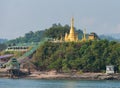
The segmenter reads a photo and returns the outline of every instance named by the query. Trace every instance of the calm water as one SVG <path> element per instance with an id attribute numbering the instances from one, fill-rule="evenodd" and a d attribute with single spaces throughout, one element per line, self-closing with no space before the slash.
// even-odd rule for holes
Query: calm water
<path id="1" fill-rule="evenodd" d="M 0 88 L 120 88 L 120 81 L 89 81 L 85 80 L 87 81 L 73 80 L 35 80 L 19 79 L 4 79 L 0 78 Z"/>

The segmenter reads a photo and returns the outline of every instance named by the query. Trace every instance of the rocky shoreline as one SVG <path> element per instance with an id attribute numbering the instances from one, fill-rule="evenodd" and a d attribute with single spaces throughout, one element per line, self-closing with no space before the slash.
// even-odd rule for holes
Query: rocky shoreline
<path id="1" fill-rule="evenodd" d="M 35 72 L 31 72 L 31 74 L 27 74 L 23 76 L 18 77 L 20 78 L 31 79 L 69 79 L 84 80 L 120 80 L 120 74 L 116 73 L 117 74 L 113 74 L 99 73 L 78 73 L 80 74 L 76 73 L 58 73 L 54 71 L 45 71 L 47 72 L 43 71 L 45 72 L 39 71 L 33 71 Z M 3 78 L 10 78 L 10 76 L 7 72 L 3 71 L 0 71 L 0 77 Z"/>
<path id="2" fill-rule="evenodd" d="M 85 80 L 120 80 L 120 74 L 113 74 L 99 73 L 83 73 L 79 74 L 75 73 L 74 74 L 68 73 L 61 73 L 47 72 L 33 72 L 33 73 L 25 77 L 25 78 L 32 79 L 70 79 Z"/>

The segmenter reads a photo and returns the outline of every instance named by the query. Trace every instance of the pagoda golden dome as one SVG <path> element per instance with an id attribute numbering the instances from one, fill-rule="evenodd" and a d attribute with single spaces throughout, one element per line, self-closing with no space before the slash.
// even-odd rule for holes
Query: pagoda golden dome
<path id="1" fill-rule="evenodd" d="M 67 42 L 71 42 L 74 41 L 74 42 L 78 41 L 78 36 L 75 32 L 74 27 L 74 18 L 72 18 L 71 21 L 71 26 L 69 34 L 66 33 L 65 36 L 64 40 Z"/>

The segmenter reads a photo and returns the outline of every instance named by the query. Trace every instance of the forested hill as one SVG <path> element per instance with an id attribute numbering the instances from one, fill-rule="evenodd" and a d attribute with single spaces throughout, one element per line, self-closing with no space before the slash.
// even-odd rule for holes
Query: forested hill
<path id="1" fill-rule="evenodd" d="M 39 42 L 43 39 L 44 35 L 45 30 L 44 32 L 44 30 L 39 30 L 41 31 L 35 31 L 37 32 L 30 31 L 30 32 L 25 34 L 23 37 L 19 37 L 15 39 L 10 40 L 6 43 L 9 44 L 15 44 L 22 43 L 26 43 Z"/>
<path id="2" fill-rule="evenodd" d="M 39 47 L 39 48 L 36 52 L 33 57 L 33 62 L 39 70 L 47 70 L 56 69 L 57 71 L 68 72 L 72 71 L 73 70 L 81 71 L 86 72 L 105 72 L 106 65 L 114 65 L 116 71 L 120 72 L 120 43 L 112 41 L 111 42 L 106 40 L 98 40 L 100 41 L 96 41 L 80 42 L 73 42 L 65 43 L 67 42 L 61 43 L 57 43 L 47 42 L 43 45 Z"/>
<path id="3" fill-rule="evenodd" d="M 51 38 L 60 39 L 60 38 L 65 36 L 65 33 L 68 33 L 70 29 L 70 26 L 69 25 L 65 25 L 63 26 L 60 24 L 53 24 L 52 27 L 49 28 L 44 30 L 40 30 L 35 32 L 31 31 L 28 33 L 27 33 L 22 37 L 21 37 L 8 41 L 7 44 L 11 44 L 24 43 L 39 42 L 43 40 L 43 39 L 47 37 Z M 80 29 L 78 30 L 75 29 L 78 34 L 79 38 L 81 38 L 83 34 L 83 33 Z"/>

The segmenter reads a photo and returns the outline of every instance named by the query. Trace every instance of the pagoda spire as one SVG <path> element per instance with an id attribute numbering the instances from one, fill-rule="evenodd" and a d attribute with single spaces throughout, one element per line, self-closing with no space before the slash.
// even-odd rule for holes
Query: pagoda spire
<path id="1" fill-rule="evenodd" d="M 71 34 L 74 35 L 75 34 L 74 29 L 74 18 L 72 16 L 71 23 L 70 34 L 71 36 Z"/>
<path id="2" fill-rule="evenodd" d="M 72 16 L 71 23 L 71 28 L 74 28 L 74 18 Z"/>
<path id="3" fill-rule="evenodd" d="M 77 41 L 78 40 L 78 36 L 75 32 L 74 27 L 74 19 L 73 16 L 71 20 L 70 31 L 68 35 L 66 33 L 65 37 L 65 41 Z"/>
<path id="4" fill-rule="evenodd" d="M 86 27 L 84 30 L 84 38 L 86 41 Z"/>

